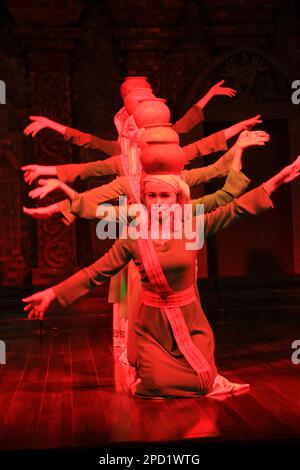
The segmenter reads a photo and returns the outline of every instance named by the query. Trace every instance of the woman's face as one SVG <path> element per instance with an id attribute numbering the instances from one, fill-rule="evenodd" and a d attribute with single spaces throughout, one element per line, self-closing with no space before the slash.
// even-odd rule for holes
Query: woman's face
<path id="1" fill-rule="evenodd" d="M 169 215 L 169 211 L 168 208 L 177 202 L 177 194 L 169 185 L 161 183 L 152 183 L 148 189 L 146 184 L 144 195 L 145 195 L 145 204 L 149 212 L 151 211 L 151 206 L 156 205 L 152 208 L 153 210 L 153 214 L 155 215 L 156 210 L 159 209 L 159 218 L 160 220 Z"/>

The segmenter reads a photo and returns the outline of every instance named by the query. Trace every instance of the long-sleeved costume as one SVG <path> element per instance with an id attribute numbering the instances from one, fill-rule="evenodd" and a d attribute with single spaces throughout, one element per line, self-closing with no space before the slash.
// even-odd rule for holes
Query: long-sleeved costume
<path id="1" fill-rule="evenodd" d="M 109 140 L 103 139 L 70 127 L 66 127 L 64 138 L 65 140 L 85 149 L 103 152 L 108 155 L 116 155 L 121 153 L 121 146 L 119 141 Z M 191 129 L 204 120 L 202 109 L 199 106 L 195 105 L 188 110 L 186 114 L 173 125 L 173 129 L 178 133 L 181 134 L 189 132 Z M 124 108 L 121 109 L 118 114 L 124 110 Z"/>
<path id="2" fill-rule="evenodd" d="M 184 396 L 188 397 L 197 396 L 204 393 L 199 387 L 194 370 L 190 366 L 178 348 L 167 318 L 161 308 L 142 304 L 134 324 L 137 341 L 137 370 L 138 376 L 141 381 L 137 386 L 136 396 Z M 132 258 L 139 270 L 143 289 L 147 291 L 154 290 L 147 276 L 141 258 L 136 240 L 128 239 L 117 240 L 106 255 L 87 268 L 83 269 L 58 285 L 54 286 L 54 291 L 57 298 L 62 305 L 68 305 L 89 291 L 121 270 Z M 187 250 L 185 243 L 185 238 L 179 240 L 175 239 L 168 240 L 161 244 L 154 241 L 154 245 L 161 267 L 166 278 L 173 291 L 182 291 L 193 286 L 195 282 L 195 263 L 197 256 L 197 250 Z M 204 231 L 205 237 L 211 236 L 231 223 L 256 214 L 273 207 L 270 197 L 263 187 L 259 187 L 227 205 L 219 208 L 215 211 L 204 215 Z M 209 364 L 213 376 L 217 375 L 214 360 L 214 341 L 213 334 L 202 309 L 197 296 L 193 301 L 181 307 L 188 330 L 193 342 Z"/>
<path id="3" fill-rule="evenodd" d="M 193 215 L 196 215 L 196 208 L 197 204 L 203 204 L 205 213 L 213 211 L 218 207 L 223 206 L 227 204 L 244 193 L 250 182 L 249 178 L 241 172 L 237 172 L 231 169 L 228 174 L 224 186 L 219 190 L 214 193 L 205 195 L 191 201 L 193 211 Z M 64 211 L 64 215 L 66 223 L 71 223 L 74 216 L 89 219 L 94 219 L 99 218 L 97 214 L 97 210 L 102 201 L 103 194 L 108 194 L 105 189 L 99 198 L 97 192 L 92 190 L 85 193 L 78 194 L 70 205 L 71 215 L 69 211 Z M 123 211 L 121 206 L 113 206 L 110 211 L 106 215 L 107 220 L 114 220 L 118 223 L 125 224 L 132 220 L 125 210 L 125 206 Z M 126 192 L 129 204 L 134 202 L 134 196 L 126 180 L 121 183 Z M 188 176 L 185 181 L 188 181 L 191 186 L 193 181 L 193 174 L 186 173 Z"/>
<path id="4" fill-rule="evenodd" d="M 63 201 L 58 204 L 63 220 L 67 224 L 72 223 L 76 217 L 95 218 L 98 204 L 117 198 L 118 196 L 127 195 L 128 199 L 128 204 L 138 202 L 133 193 L 129 178 L 123 176 L 106 185 L 77 195 L 72 202 L 68 200 Z M 113 304 L 122 302 L 122 315 L 129 319 L 128 334 L 128 359 L 130 363 L 134 364 L 136 360 L 136 344 L 134 332 L 130 325 L 132 323 L 131 319 L 137 310 L 141 300 L 141 287 L 138 276 L 131 262 L 128 267 L 129 271 L 129 275 L 127 277 L 127 269 L 119 273 L 111 279 L 108 301 Z M 231 170 L 228 175 L 225 184 L 223 188 L 210 195 L 206 195 L 194 201 L 193 204 L 204 204 L 205 212 L 213 211 L 218 206 L 224 205 L 245 192 L 250 180 L 242 173 Z M 215 163 L 206 167 L 182 171 L 181 175 L 183 180 L 190 186 L 209 181 L 214 178 L 226 175 L 232 163 L 232 156 L 231 151 L 229 151 Z"/>
<path id="5" fill-rule="evenodd" d="M 57 165 L 56 168 L 58 178 L 66 183 L 70 183 L 78 179 L 84 180 L 91 177 L 114 175 L 123 176 L 125 175 L 120 154 L 115 153 L 113 156 L 104 160 L 99 160 L 86 163 L 73 164 Z M 227 145 L 223 131 L 220 131 L 190 144 L 182 147 L 185 154 L 187 163 L 199 156 L 203 156 L 214 152 L 227 150 Z M 88 149 L 95 146 L 94 138 L 89 140 L 87 144 L 82 136 L 83 133 L 76 131 L 78 134 L 78 138 L 72 140 L 79 145 Z"/>
<path id="6" fill-rule="evenodd" d="M 123 107 L 115 117 L 115 122 L 119 135 L 118 141 L 108 141 L 67 127 L 65 133 L 65 140 L 88 150 L 102 151 L 113 156 L 107 159 L 89 163 L 61 165 L 56 167 L 58 178 L 65 182 L 72 182 L 78 178 L 83 180 L 93 176 L 116 175 L 128 176 L 128 171 L 135 173 L 138 166 L 136 162 L 137 154 L 137 149 L 131 153 L 131 146 L 127 136 L 126 126 L 133 117 L 130 117 Z M 187 162 L 198 156 L 227 149 L 227 145 L 224 132 L 220 131 L 206 138 L 202 139 L 184 147 Z M 127 282 L 127 275 L 125 271 L 115 276 L 111 281 L 109 295 L 109 302 L 115 304 L 121 302 L 123 315 L 128 316 L 127 286 L 131 284 Z M 179 133 L 186 133 L 204 119 L 202 109 L 195 104 L 182 118 L 173 125 L 173 129 Z M 105 186 L 98 202 L 109 200 L 123 194 L 129 194 L 130 202 L 133 202 L 131 187 L 126 177 L 126 181 L 121 181 Z M 85 217 L 85 213 L 75 212 L 79 206 L 77 200 L 70 207 L 68 201 L 64 201 L 59 204 L 60 210 L 64 217 L 63 221 L 68 224 L 74 220 L 75 215 Z M 222 199 L 230 201 L 229 195 L 226 191 L 216 196 L 216 204 L 218 205 L 217 196 L 221 205 Z M 90 201 L 89 197 L 97 197 L 101 193 L 90 192 L 88 197 L 78 196 L 83 203 Z M 206 200 L 202 203 L 213 206 L 214 202 Z M 123 156 L 115 154 L 123 151 Z"/>
<path id="7" fill-rule="evenodd" d="M 57 204 L 64 223 L 70 224 L 74 221 L 76 216 L 89 217 L 89 210 L 84 208 L 89 207 L 91 202 L 97 205 L 109 201 L 113 200 L 121 196 L 127 196 L 129 205 L 136 202 L 129 179 L 124 176 L 115 179 L 110 183 L 76 195 L 72 202 L 67 199 L 62 201 Z M 233 156 L 230 150 L 215 163 L 202 168 L 197 168 L 190 170 L 182 170 L 181 175 L 182 179 L 191 187 L 202 183 L 206 183 L 214 179 L 228 175 L 229 170 L 231 166 Z M 241 190 L 246 188 L 249 182 L 248 178 L 242 173 L 232 172 L 223 189 L 211 195 L 204 196 L 203 204 L 208 205 L 211 211 L 218 206 L 231 202 L 232 198 L 241 194 Z M 223 202 L 219 203 L 220 197 Z"/>

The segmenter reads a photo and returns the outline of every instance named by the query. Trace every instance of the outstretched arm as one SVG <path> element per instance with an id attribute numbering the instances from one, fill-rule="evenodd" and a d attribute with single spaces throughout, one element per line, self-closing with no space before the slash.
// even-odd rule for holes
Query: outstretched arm
<path id="1" fill-rule="evenodd" d="M 238 134 L 244 130 L 249 130 L 257 124 L 262 122 L 260 119 L 260 114 L 254 117 L 247 120 L 242 121 L 226 129 L 219 131 L 208 136 L 183 147 L 187 160 L 187 162 L 196 158 L 202 156 L 219 151 L 227 150 L 227 141 L 232 137 Z"/>
<path id="2" fill-rule="evenodd" d="M 201 156 L 204 156 L 215 152 L 222 151 L 226 151 L 228 147 L 227 148 L 227 143 L 224 131 L 219 131 L 208 136 L 198 140 L 192 143 L 182 147 L 186 157 L 186 165 L 192 160 Z"/>
<path id="3" fill-rule="evenodd" d="M 261 115 L 260 114 L 251 118 L 241 121 L 226 129 L 224 131 L 226 141 L 238 134 L 242 131 L 245 130 L 249 130 L 253 128 L 256 124 L 262 123 L 262 120 L 260 119 Z"/>
<path id="4" fill-rule="evenodd" d="M 24 180 L 27 184 L 31 185 L 35 179 L 41 176 L 57 176 L 57 170 L 56 166 L 47 166 L 39 165 L 31 164 L 33 165 L 28 165 L 21 167 L 21 169 L 24 173 Z"/>
<path id="5" fill-rule="evenodd" d="M 71 205 L 71 211 L 74 216 L 79 216 L 88 219 L 103 219 L 124 225 L 131 223 L 135 218 L 138 211 L 139 204 L 132 204 L 128 206 L 97 204 L 92 198 L 82 197 L 79 195 L 75 199 Z M 209 194 L 191 201 L 193 210 L 193 215 L 196 215 L 197 204 L 203 204 L 205 213 L 215 210 L 216 208 L 227 204 L 237 197 L 244 193 L 250 182 L 250 180 L 242 172 L 231 169 L 229 172 L 224 185 L 223 188 L 212 194 Z"/>
<path id="6" fill-rule="evenodd" d="M 223 177 L 227 175 L 231 166 L 233 157 L 235 153 L 235 149 L 236 148 L 232 147 L 219 159 L 213 164 L 202 167 L 189 170 L 183 170 L 181 173 L 181 178 L 191 187 L 203 183 L 207 183 L 217 178 Z"/>
<path id="7" fill-rule="evenodd" d="M 300 155 L 292 164 L 287 166 L 276 175 L 262 185 L 251 191 L 245 194 L 231 203 L 223 207 L 219 207 L 216 211 L 204 215 L 205 229 L 205 238 L 213 235 L 218 231 L 224 228 L 232 223 L 243 219 L 252 215 L 256 215 L 266 210 L 273 208 L 271 197 L 272 193 L 282 185 L 292 181 L 300 175 Z"/>
<path id="8" fill-rule="evenodd" d="M 32 122 L 28 125 L 26 127 L 23 132 L 26 136 L 32 135 L 33 139 L 39 131 L 43 129 L 48 128 L 53 130 L 63 135 L 64 135 L 67 127 L 64 125 L 57 123 L 57 122 L 43 116 L 29 116 L 29 118 Z"/>
<path id="9" fill-rule="evenodd" d="M 86 149 L 100 151 L 108 155 L 116 155 L 122 151 L 118 142 L 104 139 L 91 135 L 58 123 L 43 116 L 30 116 L 31 123 L 23 130 L 25 135 L 32 135 L 33 138 L 41 129 L 49 128 L 63 135 L 65 140 Z"/>
<path id="10" fill-rule="evenodd" d="M 73 182 L 76 180 L 85 180 L 91 177 L 96 177 L 112 175 L 124 175 L 124 173 L 121 161 L 120 155 L 116 155 L 105 160 L 100 160 L 93 162 L 84 163 L 78 164 L 73 164 L 59 165 L 56 167 L 57 171 L 57 175 L 60 180 L 68 183 Z"/>
<path id="11" fill-rule="evenodd" d="M 71 164 L 52 166 L 32 165 L 28 165 L 21 168 L 24 172 L 24 178 L 25 182 L 31 185 L 34 180 L 40 176 L 57 176 L 58 179 L 66 183 L 71 183 L 78 179 L 84 180 L 90 177 L 113 175 L 124 175 L 121 160 L 119 155 L 116 155 L 105 160 L 99 160 L 94 162 L 75 164 Z"/>
<path id="12" fill-rule="evenodd" d="M 126 177 L 120 177 L 109 183 L 85 192 L 81 193 L 74 192 L 74 196 L 71 200 L 66 199 L 50 206 L 38 208 L 23 208 L 24 213 L 38 219 L 43 218 L 48 218 L 57 213 L 61 215 L 63 222 L 68 225 L 72 223 L 76 218 L 78 216 L 86 218 L 86 207 L 89 207 L 89 201 L 93 201 L 97 205 L 114 199 L 120 196 L 127 195 L 130 202 L 133 200 L 133 196 L 130 185 Z"/>
<path id="13" fill-rule="evenodd" d="M 206 195 L 192 201 L 193 213 L 195 216 L 197 204 L 204 204 L 204 211 L 205 213 L 213 211 L 218 207 L 224 206 L 243 194 L 251 181 L 241 172 L 242 168 L 242 160 L 243 150 L 253 142 L 258 146 L 261 138 L 250 132 L 244 131 L 243 135 L 241 135 L 236 144 L 229 172 L 224 185 L 223 188 L 212 194 Z M 267 134 L 262 136 L 266 139 Z M 261 144 L 265 143 L 264 139 Z"/>
<path id="14" fill-rule="evenodd" d="M 33 199 L 37 198 L 42 199 L 47 195 L 52 192 L 58 189 L 62 190 L 70 199 L 71 200 L 73 200 L 78 193 L 70 187 L 64 183 L 56 179 L 41 179 L 37 182 L 41 186 L 29 192 L 29 197 Z"/>
<path id="15" fill-rule="evenodd" d="M 173 125 L 173 129 L 180 134 L 189 132 L 191 129 L 204 120 L 203 112 L 202 111 L 211 99 L 215 96 L 222 95 L 232 97 L 236 95 L 236 91 L 234 89 L 221 86 L 224 84 L 224 80 L 222 80 L 210 88 L 210 89 L 193 107 L 189 109 L 185 115 L 181 118 Z"/>
<path id="16" fill-rule="evenodd" d="M 202 183 L 206 183 L 216 178 L 226 176 L 234 160 L 235 162 L 234 170 L 240 171 L 241 167 L 241 159 L 243 150 L 248 147 L 253 146 L 263 146 L 269 141 L 270 137 L 265 131 L 243 131 L 240 135 L 233 147 L 223 156 L 213 164 L 204 167 L 187 170 L 182 171 L 181 176 L 190 187 Z"/>
<path id="17" fill-rule="evenodd" d="M 24 311 L 28 313 L 28 319 L 42 319 L 45 313 L 49 308 L 52 302 L 57 300 L 64 306 L 68 305 L 86 294 L 92 289 L 108 279 L 118 272 L 132 259 L 132 255 L 129 242 L 125 240 L 117 240 L 110 250 L 102 257 L 88 267 L 84 268 L 62 282 L 49 289 L 44 290 L 26 298 L 22 299 L 26 304 Z"/>
<path id="18" fill-rule="evenodd" d="M 70 127 L 66 127 L 64 135 L 64 139 L 69 142 L 87 150 L 92 150 L 98 152 L 102 152 L 106 154 L 111 156 L 116 155 L 121 153 L 121 147 L 118 141 L 113 140 L 103 139 L 94 135 L 82 132 L 76 129 Z"/>
<path id="19" fill-rule="evenodd" d="M 207 213 L 213 211 L 217 208 L 225 205 L 229 203 L 234 199 L 242 195 L 246 190 L 250 182 L 249 178 L 242 172 L 231 169 L 229 172 L 224 185 L 220 190 L 218 190 L 214 193 L 205 195 L 199 198 L 191 200 L 192 205 L 193 215 L 197 215 L 196 214 L 197 205 L 204 204 L 204 212 Z"/>

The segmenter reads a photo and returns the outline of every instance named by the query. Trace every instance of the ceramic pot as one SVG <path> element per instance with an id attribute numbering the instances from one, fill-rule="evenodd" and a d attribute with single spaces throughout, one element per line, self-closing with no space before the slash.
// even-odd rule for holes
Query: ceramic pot
<path id="1" fill-rule="evenodd" d="M 150 144 L 146 146 L 141 150 L 140 159 L 142 167 L 145 172 L 149 174 L 176 174 L 180 173 L 183 169 L 186 162 L 186 157 L 183 150 L 179 145 L 172 143 L 166 143 L 162 144 Z"/>
<path id="2" fill-rule="evenodd" d="M 145 128 L 139 130 L 137 138 L 137 142 L 140 148 L 144 148 L 146 145 L 156 143 L 168 143 L 179 144 L 179 136 L 177 132 L 172 129 L 172 123 L 156 123 L 158 124 L 153 124 L 145 126 Z"/>
<path id="3" fill-rule="evenodd" d="M 153 94 L 151 89 L 147 88 L 135 88 L 134 90 L 130 91 L 127 95 L 124 100 L 124 104 L 127 111 L 131 116 L 133 114 L 136 107 L 139 103 L 141 99 L 154 98 L 155 98 L 155 95 Z"/>
<path id="4" fill-rule="evenodd" d="M 147 77 L 143 76 L 132 76 L 130 77 L 126 77 L 123 82 L 120 89 L 121 95 L 123 99 L 124 100 L 128 93 L 134 89 L 137 88 L 142 88 L 151 89 L 151 85 L 147 82 Z"/>
<path id="5" fill-rule="evenodd" d="M 145 99 L 141 99 L 139 103 L 135 108 L 133 115 L 136 123 L 139 128 L 145 127 L 145 126 L 160 122 L 165 123 L 169 122 L 171 115 L 170 110 L 166 104 L 166 100 L 159 98 L 147 98 Z"/>

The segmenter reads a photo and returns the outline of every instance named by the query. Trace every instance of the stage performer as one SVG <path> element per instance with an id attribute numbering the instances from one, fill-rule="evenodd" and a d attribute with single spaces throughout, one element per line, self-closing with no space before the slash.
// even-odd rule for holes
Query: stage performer
<path id="1" fill-rule="evenodd" d="M 31 185 L 35 179 L 41 176 L 55 176 L 62 181 L 69 183 L 79 180 L 84 180 L 91 177 L 115 175 L 124 176 L 125 174 L 122 162 L 121 155 L 118 154 L 104 160 L 99 160 L 85 163 L 58 165 L 40 165 L 32 164 L 23 166 L 24 178 L 25 182 Z M 257 124 L 261 123 L 260 114 L 254 117 L 240 122 L 226 129 L 217 132 L 192 143 L 182 147 L 185 153 L 187 163 L 199 157 L 220 151 L 227 150 L 227 141 L 244 130 L 249 130 Z M 136 129 L 129 127 L 128 131 L 130 138 L 134 138 L 136 134 Z"/>
<path id="2" fill-rule="evenodd" d="M 118 131 L 118 140 L 114 141 L 108 140 L 82 132 L 78 130 L 58 123 L 43 116 L 29 116 L 32 121 L 24 130 L 24 135 L 35 137 L 38 132 L 45 128 L 51 129 L 63 135 L 65 140 L 86 149 L 104 153 L 108 155 L 116 155 L 122 152 L 121 138 L 125 122 L 130 116 L 124 106 L 116 114 L 114 119 L 116 127 Z M 204 120 L 203 109 L 213 97 L 222 95 L 232 97 L 236 96 L 236 91 L 227 87 L 223 87 L 224 80 L 222 80 L 211 87 L 209 91 L 193 106 L 187 112 L 187 113 L 174 124 L 173 129 L 180 134 L 189 132 L 191 129 Z M 132 80 L 133 86 L 126 84 L 126 78 L 121 87 L 121 93 L 123 100 L 128 93 L 137 87 L 142 87 L 151 88 L 145 77 L 130 77 L 133 79 L 145 79 L 136 81 Z"/>
<path id="3" fill-rule="evenodd" d="M 90 207 L 90 203 L 98 204 L 115 199 L 121 196 L 127 196 L 129 205 L 138 201 L 133 192 L 129 179 L 126 177 L 122 176 L 107 184 L 82 193 L 78 193 L 74 190 L 66 185 L 64 181 L 53 179 L 38 180 L 41 186 L 33 190 L 29 194 L 31 198 L 42 198 L 51 192 L 57 189 L 63 190 L 71 200 L 64 200 L 46 207 L 34 208 L 23 208 L 24 212 L 34 218 L 48 218 L 57 213 L 60 214 L 64 223 L 68 224 L 72 223 L 77 215 L 84 217 L 90 218 L 89 210 L 85 211 L 85 206 Z M 206 183 L 216 178 L 227 176 L 237 153 L 241 157 L 240 152 L 251 146 L 262 146 L 269 141 L 269 135 L 263 131 L 244 131 L 240 135 L 233 147 L 224 155 L 213 164 L 200 168 L 196 168 L 189 170 L 182 170 L 181 175 L 182 179 L 191 187 L 202 183 Z M 213 195 L 209 195 L 203 196 L 203 202 L 206 207 L 206 211 L 210 211 L 218 206 L 231 201 L 232 195 L 229 200 L 224 200 L 224 193 L 234 194 L 242 188 L 247 180 L 241 171 L 240 165 L 238 172 L 232 171 L 227 183 L 223 189 Z M 223 202 L 218 202 L 219 196 Z M 240 157 L 238 162 L 242 163 Z"/>
<path id="4" fill-rule="evenodd" d="M 213 211 L 218 206 L 224 205 L 245 192 L 249 182 L 248 178 L 241 172 L 242 166 L 242 155 L 243 149 L 252 145 L 264 145 L 270 137 L 262 131 L 244 131 L 239 138 L 232 153 L 221 158 L 211 169 L 207 167 L 181 173 L 190 186 L 204 180 L 204 176 L 209 177 L 214 177 L 218 168 L 219 175 L 223 172 L 228 174 L 224 187 L 213 194 L 204 196 L 195 201 L 194 208 L 197 203 L 204 204 L 205 212 Z M 140 283 L 134 264 L 130 263 L 128 267 L 129 273 L 128 283 L 124 281 L 124 276 L 114 276 L 109 291 L 109 302 L 113 304 L 114 313 L 113 320 L 113 336 L 115 345 L 119 338 L 124 339 L 124 345 L 120 358 L 122 362 L 134 364 L 136 360 L 136 344 L 134 330 L 128 327 L 126 320 L 135 317 L 140 300 Z M 69 209 L 72 213 L 62 209 L 66 221 L 71 222 L 71 217 L 79 216 L 87 218 L 95 218 L 95 195 L 97 204 L 104 201 L 106 195 L 112 194 L 107 189 L 111 184 L 98 189 L 97 193 L 93 190 L 85 193 L 81 196 L 63 184 L 60 188 L 65 190 L 73 202 Z M 42 180 L 41 184 L 46 183 L 42 187 L 32 191 L 30 196 L 43 197 L 50 187 L 54 188 L 58 180 Z M 130 202 L 138 202 L 138 196 L 133 194 L 130 179 L 126 179 L 127 184 L 126 189 Z M 24 209 L 25 213 L 35 216 L 39 211 L 45 213 L 45 208 L 38 209 Z M 118 324 L 126 329 L 124 334 Z M 126 292 L 132 291 L 131 296 Z M 101 193 L 101 199 L 98 198 Z"/>
<path id="5" fill-rule="evenodd" d="M 42 318 L 52 302 L 56 299 L 63 305 L 68 305 L 120 270 L 133 258 L 139 268 L 143 289 L 143 304 L 139 312 L 135 325 L 137 337 L 137 379 L 130 389 L 133 396 L 145 398 L 166 397 L 193 397 L 201 395 L 214 396 L 220 393 L 234 393 L 242 388 L 238 385 L 232 384 L 217 374 L 214 358 L 214 341 L 212 332 L 194 290 L 196 250 L 186 249 L 187 238 L 176 239 L 176 238 L 152 240 L 148 238 L 135 240 L 130 238 L 118 240 L 106 255 L 90 266 L 80 271 L 58 285 L 35 294 L 23 300 L 30 319 Z M 294 163 L 286 167 L 262 185 L 229 204 L 209 214 L 204 214 L 204 228 L 206 237 L 210 236 L 231 223 L 272 208 L 271 194 L 280 186 L 298 177 L 300 170 L 300 156 Z M 159 175 L 143 175 L 141 197 L 150 215 L 153 204 L 164 205 L 165 214 L 169 215 L 165 206 L 170 206 L 176 202 L 182 204 L 189 200 L 189 188 L 178 175 Z M 158 220 L 161 225 L 164 218 L 164 210 Z"/>
<path id="6" fill-rule="evenodd" d="M 126 176 L 135 173 L 139 167 L 138 160 L 138 150 L 136 146 L 131 144 L 133 135 L 138 131 L 133 118 L 124 106 L 114 117 L 114 122 L 118 132 L 118 141 L 109 141 L 78 131 L 42 117 L 32 117 L 33 122 L 24 130 L 24 134 L 33 136 L 44 127 L 49 127 L 63 134 L 65 139 L 87 149 L 101 151 L 113 155 L 118 152 L 122 152 L 118 158 L 104 163 L 98 161 L 97 170 L 99 175 L 107 174 L 107 168 L 112 169 L 115 163 L 119 164 L 119 171 Z M 114 316 L 113 322 L 115 326 L 113 331 L 114 345 L 124 347 L 127 328 L 126 322 L 127 310 L 126 298 L 127 286 L 127 270 L 111 279 L 110 288 L 109 302 L 113 304 Z M 221 81 L 212 87 L 207 94 L 182 117 L 173 127 L 179 133 L 187 132 L 203 120 L 203 109 L 213 96 L 221 95 L 234 96 L 236 91 L 222 86 L 225 81 Z M 223 134 L 219 132 L 188 147 L 187 151 L 190 159 L 195 153 L 205 154 L 216 150 L 228 149 Z M 121 95 L 124 101 L 128 95 L 138 87 L 148 93 L 152 91 L 146 77 L 127 77 L 121 86 Z M 57 167 L 42 167 L 34 165 L 30 165 L 23 168 L 25 172 L 25 180 L 31 184 L 33 175 L 37 176 L 38 172 L 47 173 L 47 168 L 51 175 L 57 175 Z M 87 178 L 96 169 L 94 165 L 90 168 L 83 165 L 82 172 L 86 171 Z M 58 170 L 63 174 L 75 167 L 62 167 Z M 233 126 L 231 130 L 233 135 L 240 130 Z M 82 170 L 78 166 L 77 171 Z"/>

